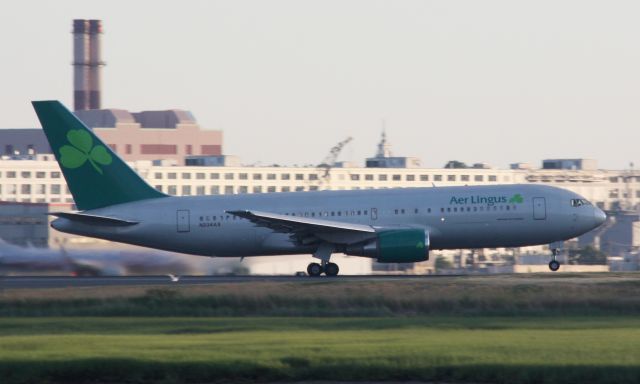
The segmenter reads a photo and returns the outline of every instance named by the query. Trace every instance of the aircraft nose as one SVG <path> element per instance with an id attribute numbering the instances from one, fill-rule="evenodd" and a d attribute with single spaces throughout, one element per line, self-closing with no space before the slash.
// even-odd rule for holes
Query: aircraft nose
<path id="1" fill-rule="evenodd" d="M 597 227 L 601 225 L 606 221 L 607 217 L 605 213 L 600 209 L 596 207 L 594 207 L 594 215 L 596 228 Z"/>

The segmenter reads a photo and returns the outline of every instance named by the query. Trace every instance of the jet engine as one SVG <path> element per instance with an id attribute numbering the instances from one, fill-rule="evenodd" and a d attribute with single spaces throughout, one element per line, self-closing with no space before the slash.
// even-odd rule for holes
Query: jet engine
<path id="1" fill-rule="evenodd" d="M 344 252 L 349 255 L 362 256 L 374 258 L 379 262 L 388 263 L 398 263 L 419 262 L 428 260 L 429 256 L 429 233 L 422 229 L 407 228 L 403 229 L 383 229 L 378 232 L 376 238 L 359 244 L 348 245 Z"/>

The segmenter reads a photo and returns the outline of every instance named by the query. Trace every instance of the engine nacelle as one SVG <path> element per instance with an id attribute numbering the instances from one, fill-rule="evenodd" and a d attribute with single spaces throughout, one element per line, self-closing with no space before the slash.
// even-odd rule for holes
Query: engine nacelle
<path id="1" fill-rule="evenodd" d="M 345 253 L 349 255 L 363 256 L 377 259 L 378 262 L 389 263 L 404 263 L 426 261 L 429 257 L 429 233 L 421 229 L 416 229 L 408 228 L 406 229 L 392 229 L 382 230 L 377 233 L 376 239 L 360 244 L 350 245 L 346 247 Z"/>

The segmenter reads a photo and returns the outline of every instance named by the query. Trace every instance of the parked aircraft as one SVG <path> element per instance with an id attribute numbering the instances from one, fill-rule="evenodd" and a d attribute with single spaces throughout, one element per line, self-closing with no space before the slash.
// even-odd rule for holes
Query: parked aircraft
<path id="1" fill-rule="evenodd" d="M 72 250 L 17 246 L 0 240 L 0 275 L 59 274 L 77 276 L 118 276 L 141 275 L 166 275 L 177 281 L 175 276 L 189 274 L 199 274 L 208 271 L 203 271 L 199 263 L 188 260 L 189 256 L 177 255 L 160 251 L 136 252 L 125 250 L 114 250 L 94 249 Z"/>
<path id="2" fill-rule="evenodd" d="M 307 271 L 310 276 L 337 276 L 340 267 L 330 261 L 331 255 L 338 252 L 375 259 L 380 262 L 418 262 L 427 260 L 431 249 L 446 249 L 525 246 L 554 243 L 576 237 L 601 225 L 606 219 L 605 213 L 577 194 L 563 189 L 538 185 L 502 185 L 290 193 L 176 197 L 166 195 L 151 187 L 90 130 L 58 101 L 34 101 L 34 107 L 75 201 L 79 212 L 53 212 L 59 218 L 52 222 L 53 228 L 65 232 L 165 250 L 204 256 L 231 257 L 294 254 L 312 254 L 321 262 L 309 264 Z M 555 248 L 548 267 L 555 272 L 560 266 Z"/>

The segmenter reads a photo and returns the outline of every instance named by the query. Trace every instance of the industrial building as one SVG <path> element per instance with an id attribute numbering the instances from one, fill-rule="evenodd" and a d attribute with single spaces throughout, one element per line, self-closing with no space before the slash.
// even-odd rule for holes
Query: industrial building
<path id="1" fill-rule="evenodd" d="M 79 19 L 73 21 L 73 42 L 74 46 L 73 71 L 73 82 L 74 113 L 106 143 L 126 161 L 151 160 L 161 159 L 180 165 L 184 165 L 186 156 L 220 156 L 223 152 L 222 144 L 223 136 L 222 131 L 202 129 L 191 112 L 178 109 L 159 110 L 135 112 L 114 108 L 102 109 L 102 100 L 101 71 L 105 64 L 101 56 L 101 44 L 102 24 L 100 20 L 89 20 Z M 28 129 L 0 129 L 0 155 L 7 157 L 33 156 L 52 153 L 42 129 L 38 128 Z"/>

